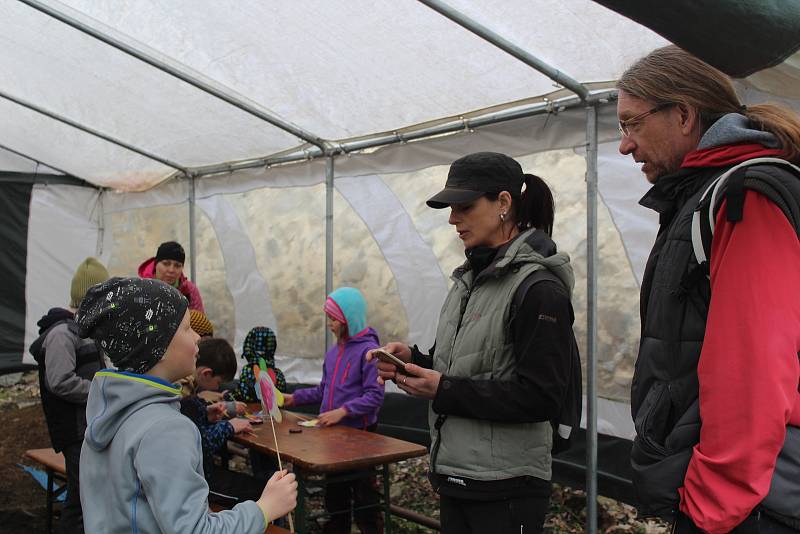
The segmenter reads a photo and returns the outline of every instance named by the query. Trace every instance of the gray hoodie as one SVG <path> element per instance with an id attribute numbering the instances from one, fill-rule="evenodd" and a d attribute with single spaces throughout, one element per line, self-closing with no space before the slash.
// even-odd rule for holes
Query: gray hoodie
<path id="1" fill-rule="evenodd" d="M 263 533 L 266 528 L 264 517 L 258 505 L 252 501 L 243 502 L 227 512 L 209 513 L 207 500 L 209 490 L 203 474 L 200 435 L 194 423 L 179 412 L 180 389 L 154 377 L 104 369 L 95 375 L 90 388 L 86 413 L 88 425 L 81 454 L 80 467 L 81 478 L 80 491 L 86 533 Z"/>

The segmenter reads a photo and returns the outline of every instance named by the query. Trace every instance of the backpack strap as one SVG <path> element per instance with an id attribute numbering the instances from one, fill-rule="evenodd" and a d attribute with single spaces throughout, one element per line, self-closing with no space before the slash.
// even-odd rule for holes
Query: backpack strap
<path id="1" fill-rule="evenodd" d="M 706 277 L 710 277 L 709 262 L 717 212 L 723 196 L 728 201 L 726 217 L 728 221 L 737 222 L 742 220 L 745 191 L 751 189 L 761 192 L 780 207 L 796 228 L 800 220 L 797 216 L 798 208 L 795 202 L 791 202 L 791 195 L 772 185 L 765 185 L 764 179 L 751 178 L 752 167 L 760 165 L 777 165 L 800 177 L 800 168 L 781 158 L 763 157 L 745 161 L 727 170 L 710 183 L 702 195 L 692 216 L 691 233 L 693 251 L 698 264 L 704 269 Z"/>

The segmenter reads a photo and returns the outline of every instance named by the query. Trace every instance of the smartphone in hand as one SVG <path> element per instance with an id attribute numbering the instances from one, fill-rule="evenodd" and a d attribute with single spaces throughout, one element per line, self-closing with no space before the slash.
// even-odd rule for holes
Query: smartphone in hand
<path id="1" fill-rule="evenodd" d="M 397 368 L 398 372 L 405 372 L 405 362 L 400 359 L 394 355 L 383 349 L 379 348 L 374 350 L 379 360 L 388 363 L 394 364 Z"/>

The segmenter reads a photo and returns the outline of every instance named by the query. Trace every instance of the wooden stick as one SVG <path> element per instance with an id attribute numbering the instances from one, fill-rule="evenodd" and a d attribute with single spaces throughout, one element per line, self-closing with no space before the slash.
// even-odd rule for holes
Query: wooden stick
<path id="1" fill-rule="evenodd" d="M 268 414 L 271 424 L 272 431 L 275 443 L 276 449 L 277 458 L 279 466 L 279 470 L 283 471 L 281 459 L 277 439 L 277 437 L 274 425 L 274 421 L 272 415 Z M 293 518 L 291 512 L 289 512 L 288 517 L 290 529 L 290 532 L 294 533 L 295 531 L 293 523 Z"/>

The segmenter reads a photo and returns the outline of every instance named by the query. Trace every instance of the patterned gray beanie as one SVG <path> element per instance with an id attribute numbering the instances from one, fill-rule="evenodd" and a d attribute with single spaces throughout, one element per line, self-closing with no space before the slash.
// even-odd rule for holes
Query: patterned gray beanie
<path id="1" fill-rule="evenodd" d="M 188 308 L 188 301 L 179 291 L 167 284 L 156 279 L 124 278 L 116 277 L 88 289 L 76 315 L 80 336 L 96 340 L 115 366 L 122 371 L 145 373 L 160 361 L 177 330 Z"/>

